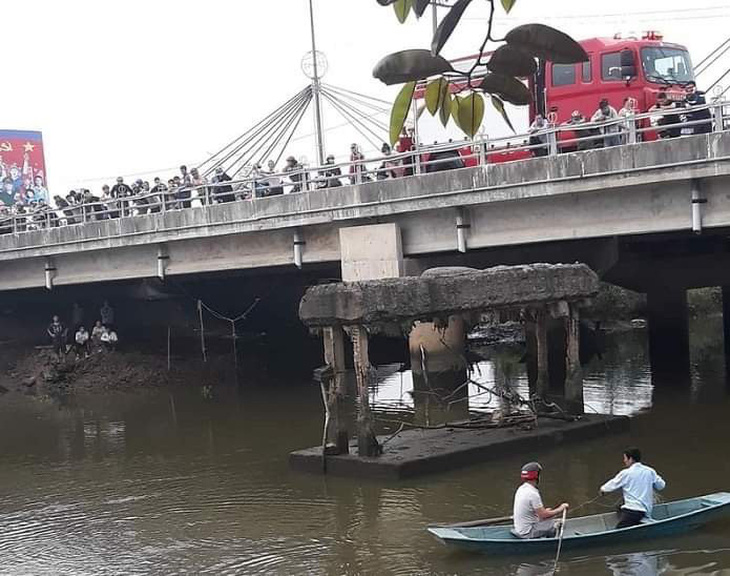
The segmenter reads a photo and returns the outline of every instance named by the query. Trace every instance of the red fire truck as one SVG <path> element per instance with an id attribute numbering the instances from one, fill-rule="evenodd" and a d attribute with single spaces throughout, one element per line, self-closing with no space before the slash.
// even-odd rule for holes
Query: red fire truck
<path id="1" fill-rule="evenodd" d="M 579 64 L 556 64 L 540 61 L 537 72 L 533 77 L 525 79 L 533 95 L 533 101 L 529 107 L 529 124 L 538 113 L 560 124 L 569 120 L 573 111 L 578 111 L 589 120 L 598 107 L 600 100 L 604 98 L 617 110 L 623 107 L 625 98 L 633 98 L 635 113 L 647 112 L 655 103 L 660 92 L 665 92 L 670 100 L 682 100 L 685 96 L 684 86 L 695 79 L 689 51 L 681 45 L 665 42 L 658 32 L 647 32 L 641 36 L 617 35 L 612 38 L 594 38 L 581 41 L 581 45 L 589 55 L 589 60 Z M 501 149 L 490 155 L 490 161 L 502 161 L 518 159 L 515 154 L 524 156 L 526 152 Z M 455 69 L 466 72 L 472 65 L 476 57 L 467 57 L 452 62 Z M 573 137 L 570 132 L 563 132 L 559 138 L 564 141 Z M 419 86 L 415 98 L 423 98 L 423 86 Z M 513 123 L 526 127 L 526 121 Z M 432 140 L 428 136 L 421 141 Z"/>
<path id="2" fill-rule="evenodd" d="M 682 101 L 685 97 L 685 85 L 694 79 L 692 64 L 688 50 L 681 45 L 665 43 L 657 32 L 647 32 L 641 38 L 617 35 L 613 39 L 597 38 L 581 41 L 581 45 L 589 55 L 589 60 L 580 64 L 566 64 L 541 63 L 536 77 L 528 79 L 533 95 L 533 102 L 530 108 L 530 122 L 538 113 L 544 116 L 554 114 L 555 121 L 559 124 L 569 120 L 573 111 L 579 111 L 585 118 L 590 118 L 597 109 L 601 99 L 606 98 L 616 110 L 622 109 L 625 98 L 633 98 L 636 113 L 646 112 L 655 105 L 659 92 L 665 92 L 670 100 Z"/>

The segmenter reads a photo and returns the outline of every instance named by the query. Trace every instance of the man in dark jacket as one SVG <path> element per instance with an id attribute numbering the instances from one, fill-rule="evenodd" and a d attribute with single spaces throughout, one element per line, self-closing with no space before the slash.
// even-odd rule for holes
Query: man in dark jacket
<path id="1" fill-rule="evenodd" d="M 704 134 L 712 132 L 712 124 L 711 120 L 712 116 L 709 108 L 698 110 L 693 110 L 687 113 L 687 121 L 691 123 L 696 122 L 701 122 L 691 126 L 692 134 Z M 706 105 L 706 99 L 705 92 L 696 89 L 696 84 L 693 80 L 685 85 L 686 95 L 685 101 L 689 107 L 697 107 Z M 706 122 L 701 121 L 706 120 Z"/>

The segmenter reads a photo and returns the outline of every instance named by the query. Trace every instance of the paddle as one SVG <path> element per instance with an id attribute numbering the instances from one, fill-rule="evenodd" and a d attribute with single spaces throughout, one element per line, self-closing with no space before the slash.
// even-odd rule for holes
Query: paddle
<path id="1" fill-rule="evenodd" d="M 563 510 L 563 511 L 558 542 L 557 552 L 554 566 L 553 575 L 558 572 L 558 565 L 562 544 L 563 537 L 564 533 L 567 514 L 567 508 Z"/>
<path id="2" fill-rule="evenodd" d="M 504 516 L 500 517 L 463 522 L 447 524 L 438 524 L 432 525 L 429 527 L 442 528 L 472 527 L 495 525 L 494 524 L 506 523 L 512 521 L 513 517 L 511 516 Z"/>

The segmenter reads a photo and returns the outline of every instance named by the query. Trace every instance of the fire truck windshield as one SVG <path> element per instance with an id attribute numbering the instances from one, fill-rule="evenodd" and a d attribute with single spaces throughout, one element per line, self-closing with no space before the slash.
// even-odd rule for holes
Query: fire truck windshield
<path id="1" fill-rule="evenodd" d="M 641 49 L 641 58 L 644 71 L 647 80 L 651 82 L 668 84 L 673 83 L 686 83 L 694 80 L 692 66 L 689 54 L 686 50 L 677 48 L 665 47 L 645 47 Z"/>

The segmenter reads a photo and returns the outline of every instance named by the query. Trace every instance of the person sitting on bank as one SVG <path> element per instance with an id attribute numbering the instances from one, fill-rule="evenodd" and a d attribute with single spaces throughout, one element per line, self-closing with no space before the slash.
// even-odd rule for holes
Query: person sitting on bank
<path id="1" fill-rule="evenodd" d="M 95 324 L 92 329 L 91 336 L 91 340 L 93 345 L 98 348 L 101 346 L 101 337 L 103 333 L 103 327 L 101 321 L 97 320 Z"/>
<path id="2" fill-rule="evenodd" d="M 521 472 L 522 483 L 515 493 L 513 509 L 513 520 L 514 524 L 512 532 L 515 536 L 524 539 L 551 538 L 556 536 L 558 525 L 553 520 L 569 508 L 569 503 L 564 503 L 554 508 L 545 508 L 538 488 L 542 466 L 536 462 L 530 462 L 522 467 Z"/>
<path id="3" fill-rule="evenodd" d="M 660 491 L 664 489 L 666 484 L 662 477 L 652 468 L 641 463 L 642 457 L 640 450 L 634 447 L 626 449 L 623 453 L 623 461 L 625 468 L 600 488 L 601 493 L 605 494 L 622 489 L 624 502 L 619 511 L 619 521 L 616 528 L 620 529 L 640 524 L 644 518 L 651 518 L 653 507 L 654 490 Z"/>
<path id="4" fill-rule="evenodd" d="M 116 350 L 116 346 L 118 342 L 118 337 L 116 331 L 105 326 L 104 325 L 103 330 L 101 337 L 101 342 L 105 349 L 112 352 Z"/>
<path id="5" fill-rule="evenodd" d="M 77 357 L 80 357 L 83 353 L 84 357 L 89 357 L 89 339 L 90 337 L 88 332 L 84 326 L 80 326 L 75 335 L 75 345 Z"/>

